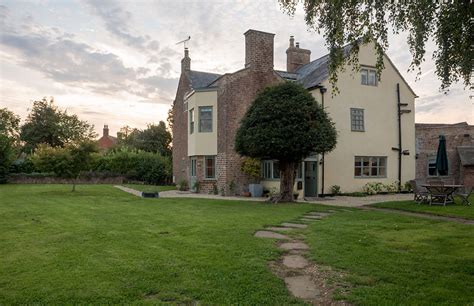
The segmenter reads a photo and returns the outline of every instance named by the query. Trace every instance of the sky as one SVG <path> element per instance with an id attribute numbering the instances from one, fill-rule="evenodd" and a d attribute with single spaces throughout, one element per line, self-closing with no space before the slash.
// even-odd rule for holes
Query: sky
<path id="1" fill-rule="evenodd" d="M 124 125 L 144 129 L 147 124 L 165 121 L 175 95 L 180 71 L 180 61 L 183 56 L 183 44 L 175 44 L 191 35 L 189 46 L 192 70 L 223 73 L 236 71 L 244 67 L 244 32 L 250 28 L 275 33 L 275 69 L 285 70 L 289 35 L 294 35 L 302 48 L 311 49 L 313 60 L 327 53 L 322 35 L 308 30 L 301 8 L 292 18 L 280 9 L 277 0 L 241 1 L 211 0 L 204 1 L 98 0 L 31 0 L 0 0 L 0 107 L 6 107 L 20 116 L 24 120 L 34 100 L 52 96 L 58 106 L 93 124 L 100 135 L 103 125 L 108 123 L 112 136 Z M 407 72 L 411 59 L 406 40 L 406 34 L 389 35 L 389 56 L 419 97 L 416 101 L 416 122 L 437 123 L 454 123 L 464 121 L 474 124 L 474 104 L 469 91 L 460 84 L 453 85 L 447 95 L 439 91 L 440 83 L 434 72 L 434 62 L 431 58 L 435 45 L 428 41 L 427 57 L 422 66 L 422 74 L 417 81 L 415 72 Z"/>

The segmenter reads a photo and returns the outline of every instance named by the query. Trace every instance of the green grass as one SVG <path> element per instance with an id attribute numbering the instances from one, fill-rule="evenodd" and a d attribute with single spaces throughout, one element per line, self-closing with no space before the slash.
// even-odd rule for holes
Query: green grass
<path id="1" fill-rule="evenodd" d="M 460 205 L 459 199 L 455 199 L 455 204 L 447 204 L 446 206 L 438 205 L 430 205 L 425 203 L 420 205 L 413 201 L 406 201 L 390 202 L 380 203 L 372 205 L 373 206 L 383 208 L 388 208 L 407 211 L 415 212 L 428 213 L 437 215 L 446 216 L 459 217 L 467 219 L 474 219 L 474 206 Z M 474 197 L 471 197 L 471 202 L 474 203 Z"/>
<path id="2" fill-rule="evenodd" d="M 254 238 L 253 233 L 267 225 L 276 225 L 284 221 L 293 221 L 307 211 L 326 210 L 332 207 L 300 204 L 280 205 L 241 201 L 190 199 L 147 199 L 139 198 L 107 185 L 78 185 L 76 193 L 70 193 L 70 185 L 0 185 L 0 304 L 98 304 L 189 303 L 197 301 L 203 304 L 283 305 L 301 303 L 289 295 L 282 280 L 273 275 L 268 268 L 268 262 L 277 259 L 281 254 L 272 240 Z M 352 287 L 346 299 L 356 304 L 372 305 L 403 304 L 441 304 L 464 305 L 474 302 L 474 226 L 397 215 L 382 212 L 351 210 L 353 212 L 340 211 L 294 234 L 305 234 L 311 248 L 309 256 L 314 260 L 343 271 Z"/>
<path id="3" fill-rule="evenodd" d="M 346 278 L 353 286 L 347 300 L 356 304 L 367 305 L 433 305 L 437 304 L 454 305 L 473 305 L 474 299 L 474 226 L 442 221 L 437 221 L 378 212 L 357 210 L 353 212 L 339 212 L 313 224 L 306 231 L 311 251 L 311 258 L 316 261 L 343 271 L 347 274 Z"/>
<path id="4" fill-rule="evenodd" d="M 123 184 L 124 186 L 144 192 L 159 192 L 171 190 L 176 190 L 176 186 L 169 185 L 167 186 L 147 185 L 139 184 Z"/>
<path id="5" fill-rule="evenodd" d="M 78 185 L 76 193 L 70 193 L 70 185 L 0 185 L 0 304 L 21 304 L 32 303 L 64 304 L 165 302 L 180 303 L 199 301 L 204 304 L 285 304 L 300 303 L 287 293 L 284 283 L 268 270 L 268 261 L 279 258 L 279 252 L 272 240 L 254 238 L 252 233 L 268 224 L 274 224 L 293 219 L 313 208 L 309 205 L 272 205 L 261 203 L 217 200 L 175 199 L 143 199 L 130 195 L 110 186 Z"/>

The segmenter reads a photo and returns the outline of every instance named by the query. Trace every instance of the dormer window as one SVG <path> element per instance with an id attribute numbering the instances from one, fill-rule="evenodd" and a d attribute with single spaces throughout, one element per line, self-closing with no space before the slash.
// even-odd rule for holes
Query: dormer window
<path id="1" fill-rule="evenodd" d="M 361 84 L 364 85 L 373 86 L 377 86 L 377 73 L 375 69 L 372 69 L 364 68 L 362 69 L 361 70 Z"/>

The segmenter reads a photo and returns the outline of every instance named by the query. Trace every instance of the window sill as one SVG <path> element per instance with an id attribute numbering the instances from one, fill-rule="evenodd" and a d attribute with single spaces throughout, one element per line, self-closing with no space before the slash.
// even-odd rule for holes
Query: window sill
<path id="1" fill-rule="evenodd" d="M 362 176 L 357 177 L 359 176 L 354 176 L 355 179 L 383 179 L 388 177 L 386 176 L 363 176 L 361 177 Z"/>
<path id="2" fill-rule="evenodd" d="M 351 128 L 351 132 L 365 132 L 365 130 L 352 130 Z"/>

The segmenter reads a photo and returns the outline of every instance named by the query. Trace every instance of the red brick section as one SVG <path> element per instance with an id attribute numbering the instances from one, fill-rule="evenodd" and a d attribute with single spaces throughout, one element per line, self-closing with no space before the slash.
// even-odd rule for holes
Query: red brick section
<path id="1" fill-rule="evenodd" d="M 97 142 L 98 147 L 102 150 L 106 150 L 112 148 L 116 143 L 116 138 L 109 136 L 109 130 L 108 125 L 104 125 L 103 131 L 103 135 Z"/>
<path id="2" fill-rule="evenodd" d="M 173 105 L 173 116 L 174 120 L 173 129 L 173 149 L 172 153 L 173 161 L 173 175 L 176 183 L 179 183 L 183 178 L 189 182 L 188 167 L 189 169 L 189 159 L 187 155 L 188 148 L 187 147 L 187 134 L 188 114 L 184 107 L 184 98 L 187 93 L 191 91 L 190 81 L 187 75 L 190 69 L 190 59 L 185 57 L 182 61 L 182 71 L 178 85 L 177 93 Z"/>
<path id="3" fill-rule="evenodd" d="M 416 151 L 417 155 L 416 164 L 416 178 L 424 180 L 428 179 L 428 160 L 430 156 L 436 156 L 439 140 L 439 135 L 444 135 L 446 138 L 446 142 L 449 170 L 448 176 L 442 176 L 441 179 L 447 183 L 466 184 L 466 181 L 474 181 L 474 170 L 469 167 L 461 167 L 460 160 L 457 149 L 458 146 L 474 146 L 474 126 L 464 123 L 454 124 L 416 124 Z"/>
<path id="4" fill-rule="evenodd" d="M 217 135 L 216 180 L 204 180 L 204 156 L 197 156 L 197 179 L 200 183 L 200 189 L 202 193 L 212 193 L 216 182 L 219 193 L 230 194 L 229 187 L 232 181 L 236 186 L 236 193 L 239 194 L 248 189 L 249 180 L 240 170 L 242 157 L 234 151 L 235 136 L 241 120 L 258 92 L 269 85 L 283 81 L 273 70 L 273 34 L 253 30 L 249 30 L 244 34 L 246 45 L 245 68 L 232 74 L 226 74 L 215 82 L 218 87 L 217 96 L 218 110 L 217 117 Z M 173 140 L 173 174 L 177 182 L 183 178 L 189 181 L 188 170 L 189 159 L 187 155 L 187 125 L 188 117 L 183 108 L 183 99 L 186 92 L 191 88 L 186 74 L 187 70 L 183 68 L 173 109 L 174 113 Z M 187 61 L 181 63 L 189 67 Z"/>
<path id="5" fill-rule="evenodd" d="M 299 68 L 304 65 L 309 63 L 310 59 L 311 51 L 306 49 L 302 49 L 299 47 L 299 43 L 297 43 L 296 48 L 294 44 L 294 39 L 292 35 L 290 38 L 289 48 L 286 50 L 287 58 L 287 71 L 290 72 L 294 72 Z"/>

